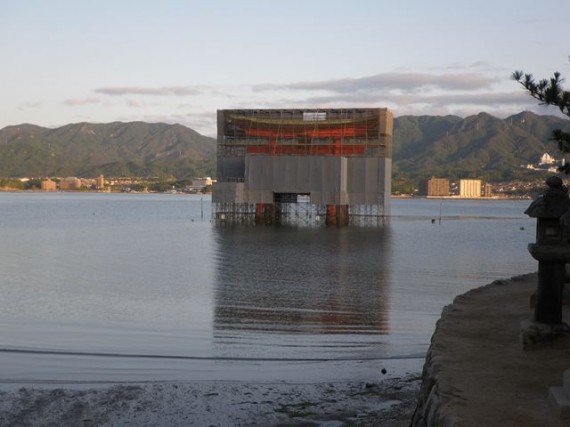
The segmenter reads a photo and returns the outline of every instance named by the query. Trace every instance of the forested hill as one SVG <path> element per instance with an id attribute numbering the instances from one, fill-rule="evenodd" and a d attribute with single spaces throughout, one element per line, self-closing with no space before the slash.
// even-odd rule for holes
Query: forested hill
<path id="1" fill-rule="evenodd" d="M 136 122 L 129 123 L 116 122 L 105 124 L 78 123 L 52 129 L 26 124 L 0 129 L 0 177 L 21 177 L 66 176 L 93 177 L 102 173 L 106 176 L 171 176 L 180 179 L 202 176 L 215 176 L 216 141 L 182 125 Z M 526 111 L 504 119 L 500 119 L 484 113 L 464 118 L 453 116 L 402 116 L 394 119 L 393 180 L 396 185 L 406 182 L 415 187 L 420 179 L 436 176 L 453 179 L 466 178 L 481 178 L 491 182 L 537 176 L 520 166 L 536 162 L 545 151 L 557 158 L 561 158 L 555 143 L 549 140 L 553 129 L 570 129 L 570 121 L 553 116 L 541 116 Z"/>
<path id="2" fill-rule="evenodd" d="M 500 119 L 484 113 L 462 119 L 456 116 L 402 116 L 394 119 L 394 136 L 393 153 L 394 177 L 405 178 L 415 181 L 433 176 L 446 177 L 453 179 L 464 178 L 481 178 L 491 181 L 509 180 L 524 177 L 530 177 L 529 171 L 520 167 L 531 163 L 536 164 L 542 154 L 546 152 L 558 159 L 563 157 L 558 151 L 556 143 L 549 140 L 554 128 L 569 129 L 570 121 L 553 116 L 543 116 L 528 112 L 523 112 L 505 119 Z"/>
<path id="3" fill-rule="evenodd" d="M 191 129 L 177 124 L 134 122 L 128 123 L 114 122 L 105 124 L 78 123 L 51 129 L 28 124 L 6 127 L 0 130 L 0 177 L 47 176 L 67 176 L 92 177 L 102 174 L 106 176 L 172 176 L 180 179 L 215 174 L 215 160 L 216 140 L 202 135 Z"/>

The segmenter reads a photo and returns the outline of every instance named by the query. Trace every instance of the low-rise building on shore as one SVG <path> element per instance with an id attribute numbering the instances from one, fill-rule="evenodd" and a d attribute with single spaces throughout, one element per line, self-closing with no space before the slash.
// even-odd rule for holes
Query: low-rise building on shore
<path id="1" fill-rule="evenodd" d="M 50 178 L 46 178 L 48 179 L 41 181 L 41 191 L 57 191 L 57 186 L 56 182 L 50 179 Z"/>

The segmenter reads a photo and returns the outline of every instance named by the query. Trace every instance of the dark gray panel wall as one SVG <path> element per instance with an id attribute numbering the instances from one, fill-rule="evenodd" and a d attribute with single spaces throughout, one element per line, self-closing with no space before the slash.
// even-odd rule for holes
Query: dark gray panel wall
<path id="1" fill-rule="evenodd" d="M 312 204 L 388 204 L 391 188 L 391 159 L 381 158 L 326 156 L 246 156 L 245 198 L 249 203 L 271 203 L 273 199 L 273 192 L 285 193 L 310 194 Z"/>

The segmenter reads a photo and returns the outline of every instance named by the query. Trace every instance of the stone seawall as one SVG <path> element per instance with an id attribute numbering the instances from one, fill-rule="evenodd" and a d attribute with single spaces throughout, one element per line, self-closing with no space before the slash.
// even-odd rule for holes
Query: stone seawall
<path id="1" fill-rule="evenodd" d="M 437 324 L 426 359 L 422 376 L 422 384 L 417 408 L 411 423 L 412 427 L 483 426 L 569 426 L 568 420 L 560 420 L 548 401 L 548 387 L 561 385 L 564 370 L 570 368 L 570 348 L 554 348 L 523 352 L 519 337 L 521 321 L 531 319 L 532 313 L 529 307 L 529 297 L 535 291 L 537 277 L 536 273 L 493 282 L 489 285 L 475 289 L 457 297 L 451 305 L 445 307 Z M 568 321 L 568 313 L 563 320 Z"/>
<path id="2" fill-rule="evenodd" d="M 432 338 L 432 343 L 428 351 L 424 365 L 422 375 L 422 383 L 418 399 L 418 405 L 413 418 L 411 426 L 416 427 L 439 426 L 444 427 L 457 425 L 458 420 L 451 414 L 446 414 L 446 411 L 442 409 L 442 400 L 440 396 L 438 376 L 443 367 L 438 362 L 438 345 L 434 343 L 437 341 L 439 325 L 444 322 L 452 306 L 452 305 L 444 307 L 441 317 L 436 324 L 436 329 Z"/>

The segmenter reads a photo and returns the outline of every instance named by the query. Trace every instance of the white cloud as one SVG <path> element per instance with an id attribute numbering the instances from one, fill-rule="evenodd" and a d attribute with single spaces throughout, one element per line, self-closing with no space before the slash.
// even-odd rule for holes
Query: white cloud
<path id="1" fill-rule="evenodd" d="M 38 101 L 39 102 L 28 102 L 17 106 L 17 109 L 21 111 L 24 110 L 31 109 L 35 109 L 40 107 L 42 103 Z"/>
<path id="2" fill-rule="evenodd" d="M 89 98 L 73 99 L 67 99 L 63 101 L 64 106 L 65 105 L 72 106 L 80 106 L 100 103 L 100 100 L 97 98 L 87 97 Z"/>
<path id="3" fill-rule="evenodd" d="M 117 119 L 117 112 L 126 121 L 139 120 L 170 123 L 180 123 L 208 136 L 216 136 L 216 109 L 253 108 L 335 108 L 388 107 L 397 115 L 444 115 L 451 114 L 463 117 L 481 112 L 487 112 L 498 117 L 504 117 L 525 110 L 536 111 L 536 104 L 523 89 L 509 79 L 509 74 L 494 70 L 485 63 L 479 62 L 464 66 L 458 62 L 438 71 L 411 73 L 407 71 L 384 73 L 358 78 L 346 78 L 315 81 L 211 86 L 203 85 L 149 87 L 127 86 L 110 86 L 93 89 L 96 93 L 107 96 L 65 100 L 66 105 L 81 105 L 100 102 L 100 106 L 109 107 L 107 115 Z M 120 105 L 130 107 L 130 111 L 119 112 Z M 555 114 L 556 112 L 541 112 Z"/>
<path id="4" fill-rule="evenodd" d="M 126 87 L 119 86 L 115 87 L 103 87 L 94 89 L 94 92 L 105 95 L 115 96 L 132 95 L 164 96 L 179 96 L 200 95 L 204 94 L 204 90 L 196 87 L 182 86 L 156 87 Z"/>
<path id="5" fill-rule="evenodd" d="M 320 81 L 300 82 L 285 84 L 269 84 L 255 85 L 251 88 L 257 92 L 277 90 L 316 91 L 324 90 L 335 93 L 376 92 L 391 90 L 397 90 L 405 92 L 413 92 L 423 89 L 458 90 L 477 90 L 489 88 L 496 80 L 482 73 L 454 73 L 442 74 L 412 73 L 384 73 L 360 78 L 348 78 Z"/>
<path id="6" fill-rule="evenodd" d="M 306 98 L 304 102 L 311 104 L 340 104 L 344 103 L 355 104 L 375 104 L 383 102 L 398 105 L 463 105 L 492 106 L 509 105 L 525 103 L 530 99 L 521 91 L 515 91 L 511 92 L 464 93 L 419 94 L 377 93 L 364 93 L 338 94 L 310 97 Z"/>
<path id="7" fill-rule="evenodd" d="M 143 103 L 137 100 L 131 99 L 130 99 L 126 101 L 126 104 L 130 107 L 139 108 L 143 106 Z"/>
<path id="8" fill-rule="evenodd" d="M 385 73 L 364 77 L 305 82 L 297 82 L 277 84 L 263 84 L 251 86 L 251 100 L 262 100 L 253 105 L 259 108 L 279 108 L 283 107 L 310 108 L 368 107 L 377 106 L 388 107 L 397 115 L 442 115 L 451 114 L 463 116 L 485 112 L 501 117 L 525 110 L 532 110 L 534 106 L 533 100 L 513 82 L 509 80 L 509 75 L 492 69 L 485 62 L 476 62 L 467 67 L 460 64 L 452 64 L 449 68 L 455 71 L 448 73 L 419 73 L 399 72 Z M 487 72 L 457 72 L 458 69 L 473 69 L 487 68 Z M 240 105 L 232 105 L 232 108 L 248 108 L 247 103 Z M 498 72 L 501 76 L 495 77 Z"/>

